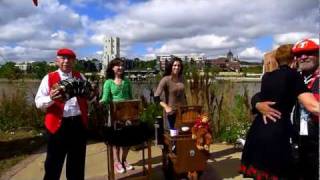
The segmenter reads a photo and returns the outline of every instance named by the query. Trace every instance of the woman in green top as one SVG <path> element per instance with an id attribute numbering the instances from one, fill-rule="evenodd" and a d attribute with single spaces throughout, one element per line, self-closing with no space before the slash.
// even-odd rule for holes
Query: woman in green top
<path id="1" fill-rule="evenodd" d="M 99 101 L 103 103 L 103 104 L 108 105 L 112 102 L 115 101 L 119 101 L 132 99 L 132 89 L 131 82 L 127 79 L 124 78 L 123 67 L 123 61 L 118 58 L 113 59 L 108 65 L 107 70 L 107 79 L 104 84 L 103 89 L 102 99 Z M 116 172 L 120 173 L 124 173 L 125 169 L 129 170 L 133 169 L 133 166 L 127 163 L 126 159 L 129 151 L 129 147 L 124 147 L 116 146 L 114 150 L 115 158 L 114 169 L 115 167 Z M 122 150 L 122 159 L 120 159 L 120 150 Z"/>

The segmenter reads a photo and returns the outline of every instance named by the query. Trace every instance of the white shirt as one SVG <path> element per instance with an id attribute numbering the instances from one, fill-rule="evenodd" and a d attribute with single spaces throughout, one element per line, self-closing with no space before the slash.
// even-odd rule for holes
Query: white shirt
<path id="1" fill-rule="evenodd" d="M 41 109 L 45 110 L 54 103 L 49 94 L 49 87 L 48 80 L 49 78 L 48 73 L 42 80 L 39 87 L 38 91 L 35 98 L 36 107 Z M 63 113 L 63 117 L 67 117 L 81 115 L 80 107 L 79 107 L 76 96 L 74 97 L 65 102 L 65 104 Z M 58 72 L 61 79 L 62 80 L 69 79 L 67 78 L 72 78 L 72 73 L 64 73 L 59 69 L 55 72 Z M 85 78 L 81 73 L 82 78 L 85 79 Z"/>

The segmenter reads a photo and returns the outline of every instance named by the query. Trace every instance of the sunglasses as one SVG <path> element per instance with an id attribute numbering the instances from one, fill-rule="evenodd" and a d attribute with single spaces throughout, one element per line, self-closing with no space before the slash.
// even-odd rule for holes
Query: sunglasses
<path id="1" fill-rule="evenodd" d="M 316 52 L 311 52 L 313 53 L 309 52 L 310 53 L 306 52 L 304 53 L 300 53 L 295 55 L 295 58 L 300 59 L 311 58 L 315 57 L 319 57 L 319 54 Z"/>

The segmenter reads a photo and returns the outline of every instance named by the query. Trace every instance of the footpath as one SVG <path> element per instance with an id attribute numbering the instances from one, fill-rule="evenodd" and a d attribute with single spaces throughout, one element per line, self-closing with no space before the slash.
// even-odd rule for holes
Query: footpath
<path id="1" fill-rule="evenodd" d="M 207 166 L 200 179 L 203 180 L 236 179 L 245 179 L 237 173 L 240 163 L 241 152 L 237 150 L 232 145 L 217 143 L 210 146 L 210 158 L 208 159 Z M 0 180 L 42 180 L 44 172 L 44 162 L 46 154 L 45 151 L 45 146 L 28 158 L 19 163 L 3 174 L 0 178 Z M 105 144 L 101 142 L 95 142 L 87 145 L 85 177 L 86 180 L 107 180 L 107 153 Z M 130 151 L 128 155 L 128 162 L 134 165 L 135 169 L 123 174 L 116 174 L 116 179 L 129 179 L 142 173 L 142 162 L 141 157 L 142 151 Z M 162 170 L 161 165 L 162 158 L 161 149 L 157 146 L 152 146 L 152 171 L 151 180 L 165 180 Z M 61 180 L 66 180 L 65 173 L 65 166 L 61 176 Z"/>

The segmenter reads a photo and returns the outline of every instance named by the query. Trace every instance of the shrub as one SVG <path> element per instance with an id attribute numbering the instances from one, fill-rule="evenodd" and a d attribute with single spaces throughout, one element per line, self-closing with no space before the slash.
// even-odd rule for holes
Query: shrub
<path id="1" fill-rule="evenodd" d="M 215 73 L 206 70 L 200 75 L 199 71 L 195 69 L 190 68 L 189 74 L 186 74 L 186 81 L 185 83 L 187 100 L 189 105 L 199 105 L 203 106 L 203 111 L 209 112 L 211 121 L 213 136 L 215 139 L 223 141 L 231 142 L 235 141 L 239 137 L 243 137 L 246 133 L 248 128 L 251 123 L 250 107 L 247 87 L 243 87 L 244 89 L 244 94 L 241 95 L 236 91 L 240 89 L 235 88 L 235 84 L 229 81 L 220 81 L 214 80 Z"/>
<path id="2" fill-rule="evenodd" d="M 218 117 L 219 122 L 219 129 L 215 131 L 217 132 L 216 137 L 218 140 L 225 141 L 231 143 L 235 141 L 238 137 L 244 137 L 251 123 L 250 106 L 248 102 L 248 97 L 246 87 L 242 96 L 236 93 L 232 87 L 232 84 L 227 84 L 224 88 L 228 89 L 225 97 L 221 103 L 221 112 L 217 115 L 221 117 Z"/>
<path id="3" fill-rule="evenodd" d="M 162 116 L 162 112 L 163 112 L 161 107 L 160 106 L 160 105 L 153 103 L 149 103 L 145 108 L 140 117 L 140 119 L 142 122 L 146 122 L 148 125 L 152 125 L 152 127 L 155 122 L 156 117 L 158 116 Z"/>
<path id="4" fill-rule="evenodd" d="M 3 91 L 1 96 L 0 105 L 0 130 L 4 131 L 16 129 L 25 127 L 39 129 L 43 127 L 43 121 L 44 113 L 40 112 L 35 106 L 33 99 L 27 97 L 27 89 L 24 83 L 19 83 L 15 89 L 16 89 L 10 96 Z"/>

